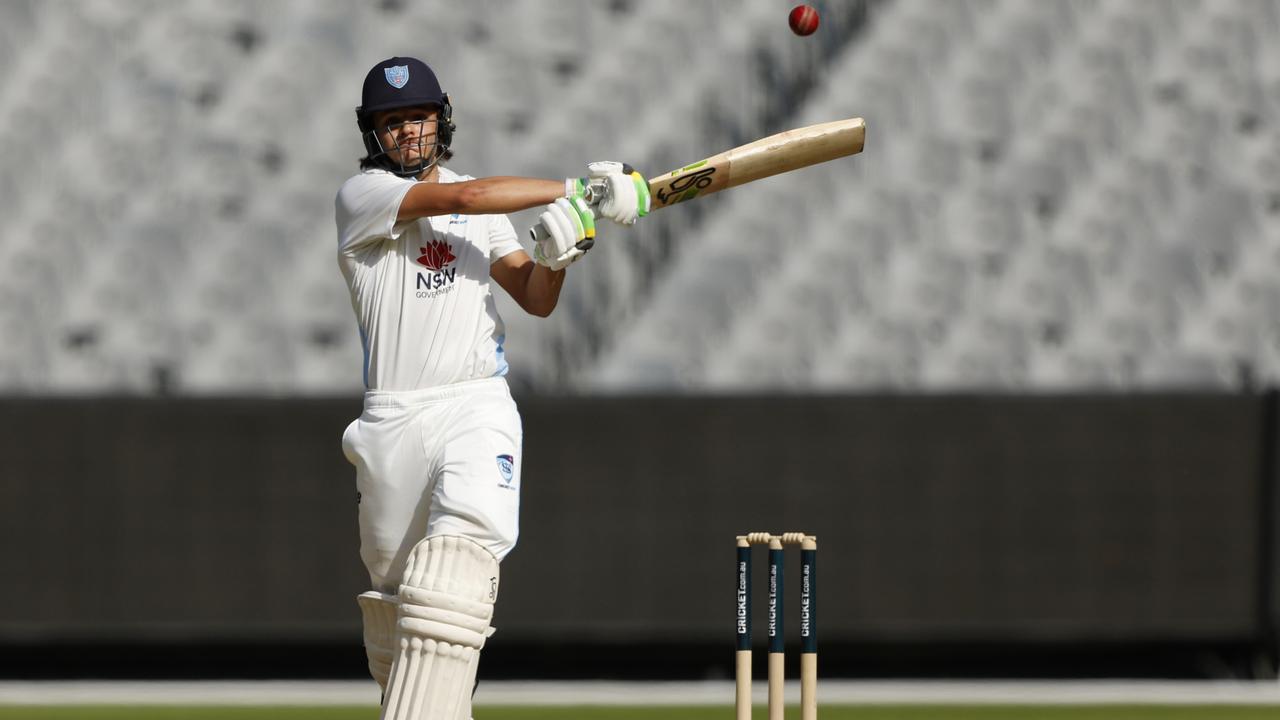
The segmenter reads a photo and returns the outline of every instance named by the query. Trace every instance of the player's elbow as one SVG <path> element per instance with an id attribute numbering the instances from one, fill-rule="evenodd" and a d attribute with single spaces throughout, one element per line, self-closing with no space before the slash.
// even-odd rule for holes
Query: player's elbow
<path id="1" fill-rule="evenodd" d="M 548 301 L 534 302 L 528 303 L 525 307 L 526 312 L 533 316 L 545 318 L 550 316 L 558 304 L 555 298 Z"/>

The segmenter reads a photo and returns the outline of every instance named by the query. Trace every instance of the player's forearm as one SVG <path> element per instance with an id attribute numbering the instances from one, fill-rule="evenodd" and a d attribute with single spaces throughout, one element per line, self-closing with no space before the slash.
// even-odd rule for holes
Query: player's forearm
<path id="1" fill-rule="evenodd" d="M 401 203 L 397 220 L 404 221 L 445 214 L 506 214 L 546 204 L 565 194 L 565 181 L 502 176 L 497 176 L 456 183 L 418 182 L 410 189 Z"/>
<path id="2" fill-rule="evenodd" d="M 557 305 L 559 296 L 565 277 L 565 269 L 554 271 L 542 265 L 534 265 L 526 281 L 524 298 L 521 304 L 526 311 L 535 316 L 548 317 Z"/>

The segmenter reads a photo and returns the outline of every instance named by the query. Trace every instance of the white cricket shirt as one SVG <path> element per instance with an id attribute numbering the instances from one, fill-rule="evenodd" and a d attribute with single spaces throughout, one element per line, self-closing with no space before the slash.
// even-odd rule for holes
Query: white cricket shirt
<path id="1" fill-rule="evenodd" d="M 502 215 L 442 215 L 397 224 L 396 218 L 403 196 L 416 182 L 379 169 L 365 171 L 345 181 L 335 198 L 339 265 L 348 286 L 364 350 L 364 383 L 370 390 L 405 391 L 436 387 L 469 380 L 505 375 L 508 367 L 503 354 L 504 328 L 490 291 L 489 264 L 521 248 L 510 220 Z M 446 183 L 473 179 L 440 167 L 439 182 Z"/>

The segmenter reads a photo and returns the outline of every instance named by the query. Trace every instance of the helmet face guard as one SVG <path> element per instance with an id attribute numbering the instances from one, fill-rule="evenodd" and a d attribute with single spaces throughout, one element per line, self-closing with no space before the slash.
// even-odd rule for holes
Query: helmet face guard
<path id="1" fill-rule="evenodd" d="M 434 138 L 428 143 L 429 133 L 425 132 L 430 120 L 407 121 L 381 127 L 373 127 L 372 114 L 360 118 L 359 124 L 362 131 L 362 138 L 370 163 L 401 177 L 416 177 L 434 166 L 448 149 L 452 136 L 453 124 L 446 119 L 445 111 L 441 109 L 436 116 Z M 396 131 L 415 124 L 420 126 L 416 141 L 403 145 L 396 138 L 402 134 Z M 384 146 L 381 135 L 387 131 L 392 137 L 392 145 Z M 416 149 L 418 160 L 407 164 L 406 160 L 409 152 Z M 398 159 L 392 157 L 392 153 L 398 153 Z"/>
<path id="2" fill-rule="evenodd" d="M 451 143 L 455 126 L 452 121 L 452 108 L 447 94 L 442 91 L 433 72 L 425 63 L 411 57 L 395 57 L 383 61 L 370 70 L 364 81 L 361 106 L 356 108 L 357 122 L 366 151 L 368 162 L 402 177 L 414 177 L 432 168 L 447 151 Z M 428 153 L 420 139 L 418 148 L 418 161 L 407 165 L 403 163 L 406 147 L 384 147 L 377 128 L 373 127 L 373 116 L 379 112 L 414 107 L 431 107 L 437 110 L 435 143 Z M 400 150 L 400 161 L 392 160 L 389 154 Z"/>

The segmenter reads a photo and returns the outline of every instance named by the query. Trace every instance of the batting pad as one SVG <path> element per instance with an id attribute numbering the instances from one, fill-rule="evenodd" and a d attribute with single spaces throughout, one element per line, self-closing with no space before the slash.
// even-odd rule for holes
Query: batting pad
<path id="1" fill-rule="evenodd" d="M 375 591 L 368 591 L 356 597 L 361 610 L 363 622 L 363 641 L 366 652 L 370 674 L 380 687 L 385 692 L 395 652 L 395 639 L 398 603 L 395 596 Z"/>
<path id="2" fill-rule="evenodd" d="M 397 647 L 381 717 L 385 720 L 469 720 L 471 712 L 471 698 L 481 649 L 493 629 L 489 626 L 497 593 L 499 566 L 496 558 L 476 542 L 457 536 L 431 536 L 417 545 L 408 558 L 403 584 L 399 587 L 399 607 L 396 638 Z"/>

